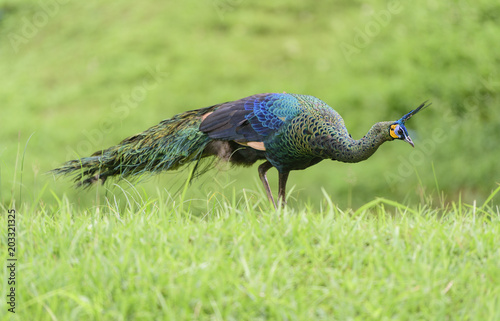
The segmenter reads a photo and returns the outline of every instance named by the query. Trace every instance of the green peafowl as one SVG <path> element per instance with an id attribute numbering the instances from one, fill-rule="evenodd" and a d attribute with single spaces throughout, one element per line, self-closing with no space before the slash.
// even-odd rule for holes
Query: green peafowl
<path id="1" fill-rule="evenodd" d="M 343 119 L 335 110 L 319 99 L 312 96 L 283 93 L 267 93 L 250 96 L 242 99 L 182 113 L 160 123 L 143 132 L 125 139 L 118 145 L 96 152 L 92 156 L 70 161 L 51 171 L 57 175 L 75 174 L 77 185 L 84 186 L 116 176 L 121 178 L 178 169 L 192 162 L 196 162 L 195 167 L 202 158 L 213 156 L 236 165 L 250 166 L 259 160 L 265 160 L 258 168 L 258 173 L 270 202 L 276 207 L 266 176 L 267 171 L 274 166 L 279 173 L 279 201 L 284 205 L 287 179 L 291 170 L 302 170 L 326 159 L 350 163 L 360 162 L 370 157 L 382 143 L 396 139 L 405 141 L 414 146 L 405 126 L 405 122 L 428 105 L 424 103 L 398 120 L 379 122 L 372 126 L 366 135 L 358 140 L 353 139 L 346 129 Z"/>

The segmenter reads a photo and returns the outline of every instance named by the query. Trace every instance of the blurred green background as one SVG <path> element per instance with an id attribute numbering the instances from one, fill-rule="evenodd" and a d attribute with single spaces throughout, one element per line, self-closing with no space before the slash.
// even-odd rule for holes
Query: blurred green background
<path id="1" fill-rule="evenodd" d="M 500 2 L 492 0 L 471 1 L 269 1 L 265 0 L 141 1 L 0 0 L 0 125 L 2 136 L 0 147 L 0 201 L 5 204 L 15 201 L 49 203 L 66 193 L 71 202 L 87 206 L 94 203 L 97 195 L 106 193 L 104 189 L 74 190 L 69 180 L 56 180 L 44 173 L 70 159 L 108 147 L 177 113 L 265 92 L 287 92 L 313 95 L 328 103 L 342 115 L 352 136 L 360 139 L 376 121 L 397 119 L 427 99 L 433 104 L 406 124 L 417 148 L 402 142 L 386 143 L 367 161 L 355 165 L 326 161 L 304 171 L 292 172 L 288 187 L 295 186 L 290 199 L 291 204 L 311 203 L 314 207 L 322 201 L 322 188 L 342 207 L 356 207 L 380 196 L 412 204 L 428 199 L 482 201 L 495 189 L 500 179 L 500 100 Z M 234 190 L 240 196 L 243 190 L 262 192 L 256 168 L 232 168 L 220 165 L 190 186 L 187 197 L 204 200 L 215 193 L 230 197 Z M 160 187 L 175 193 L 187 175 L 166 173 L 138 185 L 147 193 Z M 272 188 L 276 192 L 277 176 L 273 169 L 269 175 Z M 110 186 L 111 193 L 121 191 L 117 186 Z"/>

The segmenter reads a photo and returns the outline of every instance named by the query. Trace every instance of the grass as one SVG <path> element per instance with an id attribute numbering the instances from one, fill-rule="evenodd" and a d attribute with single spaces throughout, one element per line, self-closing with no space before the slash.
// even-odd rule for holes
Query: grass
<path id="1" fill-rule="evenodd" d="M 380 18 L 393 2 L 379 0 L 368 4 L 352 1 L 321 3 L 314 1 L 287 1 L 190 0 L 174 2 L 142 1 L 140 7 L 130 0 L 77 2 L 65 0 L 42 26 L 30 33 L 28 22 L 40 17 L 44 11 L 39 0 L 0 0 L 0 74 L 7 76 L 0 79 L 4 141 L 0 147 L 0 202 L 7 204 L 20 195 L 9 193 L 20 177 L 14 177 L 17 147 L 27 143 L 23 195 L 36 198 L 45 184 L 60 196 L 64 194 L 84 207 L 91 204 L 94 193 L 82 194 L 71 189 L 69 183 L 56 182 L 41 174 L 77 156 L 84 156 L 117 143 L 124 138 L 144 130 L 177 113 L 265 92 L 288 92 L 313 95 L 332 105 L 343 117 L 353 138 L 361 138 L 376 121 L 397 119 L 427 99 L 433 106 L 411 119 L 407 126 L 416 145 L 415 149 L 401 142 L 385 143 L 374 156 L 361 164 L 342 164 L 325 161 L 307 170 L 292 173 L 289 184 L 297 186 L 295 198 L 318 205 L 322 200 L 322 186 L 342 208 L 363 206 L 368 200 L 380 197 L 417 205 L 421 200 L 420 195 L 436 195 L 443 191 L 448 201 L 483 202 L 496 187 L 500 140 L 499 113 L 500 96 L 498 55 L 500 45 L 498 41 L 500 4 L 495 0 L 401 3 L 385 23 Z M 217 188 L 224 195 L 248 187 L 246 181 L 258 176 L 254 168 L 230 172 L 224 180 L 234 181 L 228 189 Z M 157 180 L 143 185 L 150 195 L 158 186 L 168 186 L 172 176 L 164 175 Z M 187 198 L 202 198 L 213 189 L 200 187 L 187 190 Z M 358 47 L 348 58 L 342 48 L 347 44 Z M 433 163 L 442 190 L 434 189 Z M 11 41 L 14 34 L 27 40 L 15 46 Z M 275 174 L 270 172 L 271 185 L 277 186 Z M 52 202 L 50 194 L 41 197 Z M 365 32 L 371 27 L 379 32 Z M 358 43 L 368 35 L 366 43 Z M 213 171 L 206 180 L 213 180 Z"/>
<path id="2" fill-rule="evenodd" d="M 500 214 L 498 206 L 454 203 L 445 208 L 426 206 L 410 208 L 390 200 L 378 199 L 355 211 L 338 209 L 326 196 L 320 212 L 289 208 L 275 212 L 269 204 L 256 201 L 265 198 L 263 194 L 248 193 L 229 201 L 216 194 L 204 201 L 186 200 L 181 211 L 182 196 L 165 199 L 166 191 L 158 191 L 157 196 L 148 196 L 134 190 L 125 193 L 126 204 L 111 196 L 101 199 L 102 204 L 81 211 L 65 197 L 60 199 L 55 195 L 57 206 L 24 206 L 18 211 L 17 224 L 19 245 L 18 260 L 18 313 L 14 316 L 4 314 L 4 320 L 70 320 L 404 320 L 498 320 L 500 299 L 498 264 L 500 257 Z M 4 261 L 7 251 L 3 248 L 0 252 Z M 2 299 L 0 310 L 5 312 L 6 306 Z M 4 227 L 5 216 L 1 216 Z"/>

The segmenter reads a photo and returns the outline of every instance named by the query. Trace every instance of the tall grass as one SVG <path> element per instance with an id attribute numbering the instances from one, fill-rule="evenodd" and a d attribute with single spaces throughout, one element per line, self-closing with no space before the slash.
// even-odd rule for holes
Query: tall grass
<path id="1" fill-rule="evenodd" d="M 500 319 L 500 298 L 498 266 L 500 259 L 500 209 L 492 203 L 493 193 L 487 203 L 479 205 L 452 203 L 443 208 L 425 204 L 413 208 L 385 199 L 377 199 L 355 210 L 342 210 L 325 195 L 321 211 L 314 212 L 290 207 L 276 211 L 266 202 L 255 202 L 256 198 L 266 199 L 264 194 L 244 194 L 228 200 L 219 195 L 208 195 L 205 200 L 189 200 L 160 191 L 155 195 L 148 195 L 136 189 L 125 190 L 125 197 L 107 196 L 93 207 L 83 210 L 65 198 L 54 195 L 57 205 L 25 204 L 18 209 L 18 314 L 7 314 L 4 299 L 0 304 L 4 320 L 198 320 L 494 320 Z M 2 244 L 1 256 L 4 262 L 7 253 Z M 5 227 L 5 216 L 1 215 L 1 224 Z"/>

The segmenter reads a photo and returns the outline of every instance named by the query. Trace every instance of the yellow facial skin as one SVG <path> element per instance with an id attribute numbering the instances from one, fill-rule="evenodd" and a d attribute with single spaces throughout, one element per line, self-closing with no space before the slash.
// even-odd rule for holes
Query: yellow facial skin
<path id="1" fill-rule="evenodd" d="M 395 129 L 397 125 L 396 124 L 392 124 L 394 125 L 391 125 L 390 130 L 390 136 L 395 139 L 398 139 L 399 137 L 397 134 L 396 136 Z"/>

